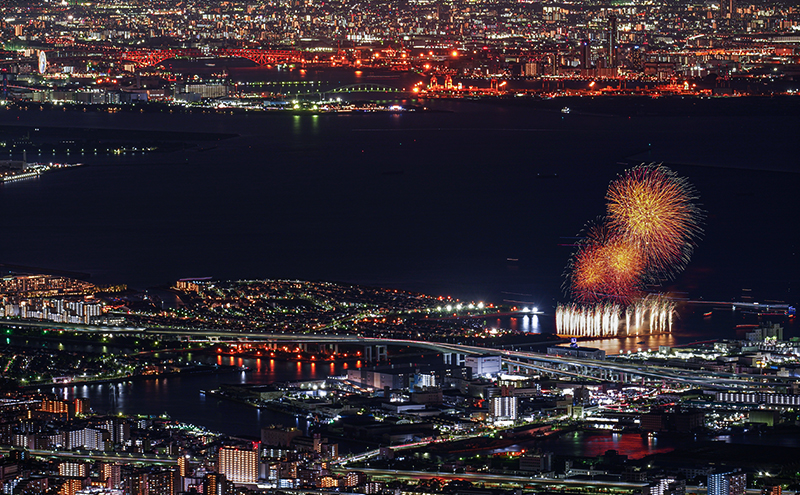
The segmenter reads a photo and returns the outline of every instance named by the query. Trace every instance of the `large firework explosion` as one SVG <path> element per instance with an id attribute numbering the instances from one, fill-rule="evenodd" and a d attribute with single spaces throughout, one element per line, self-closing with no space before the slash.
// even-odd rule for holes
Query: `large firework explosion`
<path id="1" fill-rule="evenodd" d="M 673 309 L 664 299 L 642 298 L 643 285 L 657 283 L 672 278 L 685 268 L 701 233 L 702 211 L 695 203 L 697 196 L 695 189 L 686 180 L 662 164 L 642 164 L 627 171 L 611 182 L 606 195 L 608 215 L 588 224 L 566 270 L 565 288 L 578 302 L 593 305 L 559 307 L 557 321 L 559 327 L 579 334 L 594 328 L 590 333 L 596 336 L 616 335 L 618 327 L 625 326 L 624 333 L 644 327 L 639 320 L 646 312 L 650 320 L 646 327 L 652 332 L 670 331 Z M 623 310 L 625 315 L 625 324 L 619 325 Z M 582 326 L 582 330 L 575 332 L 575 325 Z"/>
<path id="2" fill-rule="evenodd" d="M 619 236 L 637 245 L 646 258 L 648 275 L 658 279 L 671 278 L 684 269 L 689 260 L 701 231 L 702 212 L 694 202 L 697 198 L 696 192 L 686 179 L 678 176 L 675 172 L 660 164 L 648 164 L 634 167 L 623 174 L 610 184 L 606 197 L 608 224 Z"/>

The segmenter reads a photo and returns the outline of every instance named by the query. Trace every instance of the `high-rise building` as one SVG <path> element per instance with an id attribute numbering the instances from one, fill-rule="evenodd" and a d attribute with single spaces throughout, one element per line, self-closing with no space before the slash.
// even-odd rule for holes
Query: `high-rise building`
<path id="1" fill-rule="evenodd" d="M 580 68 L 584 70 L 587 70 L 591 68 L 591 49 L 589 40 L 584 39 L 580 41 L 579 46 Z"/>
<path id="2" fill-rule="evenodd" d="M 183 478 L 183 477 L 187 477 L 189 472 L 188 460 L 185 456 L 180 456 L 177 462 L 179 471 L 179 475 Z"/>
<path id="3" fill-rule="evenodd" d="M 101 480 L 104 481 L 107 487 L 112 489 L 119 488 L 122 481 L 122 466 L 117 464 L 103 464 L 101 471 Z"/>
<path id="4" fill-rule="evenodd" d="M 105 451 L 107 447 L 107 441 L 109 437 L 109 431 L 90 428 L 68 431 L 65 436 L 67 444 L 69 449 L 80 448 L 84 448 L 90 450 L 96 450 Z"/>
<path id="5" fill-rule="evenodd" d="M 84 489 L 86 484 L 85 480 L 71 478 L 66 480 L 59 491 L 59 495 L 75 495 L 79 492 Z"/>
<path id="6" fill-rule="evenodd" d="M 717 473 L 712 473 L 707 476 L 707 491 L 708 495 L 744 495 L 746 490 L 746 474 L 738 470 L 734 471 Z"/>
<path id="7" fill-rule="evenodd" d="M 735 17 L 735 0 L 721 0 L 720 4 L 722 16 L 725 18 L 732 19 Z"/>
<path id="8" fill-rule="evenodd" d="M 344 485 L 347 487 L 353 487 L 360 486 L 366 484 L 369 480 L 368 476 L 364 473 L 359 471 L 352 471 L 347 473 Z"/>
<path id="9" fill-rule="evenodd" d="M 179 485 L 177 478 L 177 473 L 174 469 L 166 469 L 147 473 L 147 495 L 174 495 L 178 493 Z"/>
<path id="10" fill-rule="evenodd" d="M 255 450 L 246 450 L 226 446 L 219 449 L 218 460 L 218 469 L 219 473 L 224 475 L 226 479 L 233 483 L 256 483 L 258 479 L 258 452 Z"/>
<path id="11" fill-rule="evenodd" d="M 58 465 L 59 476 L 80 477 L 84 477 L 88 476 L 88 469 L 87 464 L 80 462 L 67 462 L 63 462 Z"/>
<path id="12" fill-rule="evenodd" d="M 112 419 L 108 419 L 104 424 L 100 425 L 100 428 L 108 431 L 110 435 L 110 439 L 113 444 L 123 444 L 130 439 L 130 425 L 125 419 L 117 418 Z"/>
<path id="13" fill-rule="evenodd" d="M 617 49 L 618 51 L 617 26 L 617 17 L 614 15 L 610 15 L 608 21 L 607 50 L 608 67 L 613 68 L 618 66 L 618 56 Z"/>
<path id="14" fill-rule="evenodd" d="M 216 473 L 209 473 L 204 476 L 203 483 L 203 495 L 225 495 L 227 491 L 227 481 L 224 475 Z"/>
<path id="15" fill-rule="evenodd" d="M 496 420 L 517 420 L 517 408 L 518 398 L 509 396 L 494 397 L 489 400 L 489 414 Z"/>

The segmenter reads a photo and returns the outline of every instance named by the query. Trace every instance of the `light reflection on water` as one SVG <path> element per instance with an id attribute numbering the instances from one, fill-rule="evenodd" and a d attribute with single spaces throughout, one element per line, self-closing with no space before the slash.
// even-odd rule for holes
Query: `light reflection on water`
<path id="1" fill-rule="evenodd" d="M 670 439 L 660 439 L 650 436 L 644 436 L 637 433 L 597 433 L 576 431 L 563 434 L 557 438 L 536 442 L 536 446 L 546 451 L 551 451 L 558 455 L 564 455 L 590 457 L 601 455 L 610 450 L 615 450 L 621 455 L 626 455 L 633 459 L 637 459 L 649 455 L 669 452 L 673 450 L 680 444 L 680 440 Z"/>
<path id="2" fill-rule="evenodd" d="M 91 408 L 100 413 L 159 415 L 165 413 L 178 420 L 207 427 L 213 430 L 235 435 L 258 436 L 261 427 L 273 424 L 292 424 L 307 429 L 307 421 L 267 410 L 261 410 L 227 400 L 221 400 L 202 394 L 200 390 L 211 390 L 219 388 L 223 384 L 257 384 L 261 385 L 287 381 L 322 379 L 328 376 L 345 374 L 347 367 L 354 368 L 362 366 L 360 361 L 337 362 L 322 366 L 310 362 L 288 361 L 270 359 L 267 364 L 261 359 L 239 358 L 218 356 L 208 358 L 209 363 L 233 364 L 251 367 L 251 372 L 236 371 L 216 374 L 202 374 L 183 376 L 172 376 L 124 382 L 60 387 L 54 387 L 52 391 L 66 400 L 78 397 L 90 399 Z"/>

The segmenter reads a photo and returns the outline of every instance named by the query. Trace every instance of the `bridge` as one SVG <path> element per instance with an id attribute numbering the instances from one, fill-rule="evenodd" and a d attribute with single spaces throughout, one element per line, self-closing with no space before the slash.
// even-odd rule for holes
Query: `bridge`
<path id="1" fill-rule="evenodd" d="M 371 83 L 358 83 L 339 87 L 329 90 L 320 93 L 327 94 L 352 93 L 394 93 L 405 92 L 405 90 L 400 88 Z"/>
<path id="2" fill-rule="evenodd" d="M 248 59 L 261 66 L 280 63 L 302 63 L 304 59 L 303 53 L 295 50 L 275 50 L 252 48 L 224 48 L 212 50 L 204 50 L 189 48 L 178 48 L 176 49 L 146 49 L 130 50 L 122 52 L 118 55 L 121 60 L 132 62 L 142 67 L 152 67 L 172 58 L 193 58 L 208 57 L 231 58 L 243 58 Z"/>
<path id="3" fill-rule="evenodd" d="M 463 356 L 484 354 L 499 355 L 511 371 L 531 370 L 540 373 L 584 379 L 630 383 L 637 383 L 645 380 L 694 386 L 708 389 L 727 390 L 733 388 L 744 389 L 783 386 L 796 382 L 796 378 L 771 375 L 753 375 L 646 365 L 639 363 L 619 362 L 611 359 L 601 360 L 554 356 L 512 349 L 499 349 L 459 344 L 402 339 L 364 337 L 359 335 L 314 333 L 310 334 L 239 332 L 221 329 L 202 329 L 151 327 L 116 327 L 5 319 L 0 322 L 8 326 L 21 326 L 84 332 L 126 335 L 186 337 L 217 338 L 221 342 L 261 342 L 266 343 L 289 342 L 301 344 L 341 344 L 362 345 L 371 350 L 391 345 L 416 347 L 443 353 L 446 359 L 457 356 L 456 362 L 463 363 Z M 316 332 L 322 332 L 333 325 L 316 329 Z"/>
<path id="4" fill-rule="evenodd" d="M 139 463 L 169 465 L 177 465 L 178 461 L 178 457 L 165 455 L 101 451 L 90 451 L 86 450 L 68 451 L 49 450 L 39 449 L 25 449 L 30 455 L 48 458 L 68 460 L 92 462 L 96 461 L 111 462 L 123 461 L 126 463 Z M 12 450 L 21 448 L 18 447 L 0 446 L 0 453 L 8 454 Z M 192 459 L 193 462 L 198 462 L 200 459 Z"/>
<path id="5" fill-rule="evenodd" d="M 615 481 L 581 480 L 554 478 L 541 478 L 519 475 L 482 473 L 456 473 L 402 470 L 384 469 L 361 467 L 350 469 L 334 467 L 330 471 L 342 474 L 354 469 L 365 473 L 376 479 L 397 480 L 395 479 L 418 480 L 436 478 L 447 480 L 462 480 L 494 486 L 511 486 L 529 488 L 548 493 L 558 493 L 603 494 L 613 493 L 618 494 L 641 495 L 649 490 L 649 483 Z"/>

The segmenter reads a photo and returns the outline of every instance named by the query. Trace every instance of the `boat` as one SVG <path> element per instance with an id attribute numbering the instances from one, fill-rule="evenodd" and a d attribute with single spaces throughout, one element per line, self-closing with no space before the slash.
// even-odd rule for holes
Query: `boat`
<path id="1" fill-rule="evenodd" d="M 247 366 L 241 366 L 237 367 L 237 369 L 238 371 L 247 372 L 251 371 L 251 368 Z"/>
<path id="2" fill-rule="evenodd" d="M 564 107 L 561 109 L 561 113 L 565 114 L 569 114 L 571 111 L 572 110 L 568 107 Z"/>

